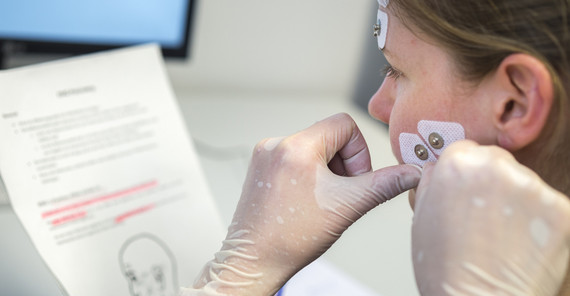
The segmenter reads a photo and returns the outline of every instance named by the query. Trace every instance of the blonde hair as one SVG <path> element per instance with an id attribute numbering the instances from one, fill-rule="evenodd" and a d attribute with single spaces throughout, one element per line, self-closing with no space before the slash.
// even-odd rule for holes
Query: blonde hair
<path id="1" fill-rule="evenodd" d="M 570 29 L 569 25 L 570 7 L 570 0 L 486 0 L 391 0 L 388 8 L 402 20 L 404 24 L 421 38 L 423 34 L 447 51 L 454 60 L 460 75 L 467 81 L 478 82 L 498 67 L 504 58 L 514 53 L 526 53 L 542 61 L 549 70 L 553 81 L 554 101 L 546 127 L 535 145 L 540 145 L 540 152 L 531 168 L 543 177 L 553 170 L 563 170 L 554 180 L 545 180 L 566 194 L 570 194 L 570 155 L 568 95 L 570 91 Z"/>

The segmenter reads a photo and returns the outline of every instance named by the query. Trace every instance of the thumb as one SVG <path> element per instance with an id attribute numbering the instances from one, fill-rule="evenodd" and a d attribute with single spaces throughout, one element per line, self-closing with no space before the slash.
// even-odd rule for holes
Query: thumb
<path id="1" fill-rule="evenodd" d="M 338 185 L 345 183 L 343 186 L 344 190 L 335 190 L 334 197 L 331 201 L 337 205 L 331 208 L 345 208 L 357 216 L 355 220 L 377 206 L 408 190 L 416 187 L 420 181 L 422 173 L 421 168 L 413 165 L 398 165 L 387 167 L 367 174 L 354 177 L 337 177 L 343 179 L 344 182 L 337 182 Z"/>
<path id="2" fill-rule="evenodd" d="M 422 176 L 422 169 L 415 165 L 398 165 L 384 168 L 373 172 L 372 181 L 370 185 L 370 197 L 376 199 L 379 204 L 385 202 L 402 193 L 417 187 Z"/>

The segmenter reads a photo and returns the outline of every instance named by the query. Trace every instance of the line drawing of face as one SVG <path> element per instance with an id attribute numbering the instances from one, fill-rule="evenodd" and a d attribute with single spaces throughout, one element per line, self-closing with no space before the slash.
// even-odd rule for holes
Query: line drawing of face
<path id="1" fill-rule="evenodd" d="M 128 283 L 130 295 L 135 296 L 172 296 L 177 295 L 178 284 L 177 283 L 177 268 L 175 259 L 168 246 L 157 237 L 151 234 L 145 233 L 141 233 L 126 240 L 119 252 L 119 262 L 122 273 Z"/>

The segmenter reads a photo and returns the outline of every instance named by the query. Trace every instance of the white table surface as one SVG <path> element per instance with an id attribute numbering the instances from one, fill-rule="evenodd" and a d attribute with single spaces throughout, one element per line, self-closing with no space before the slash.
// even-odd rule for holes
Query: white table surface
<path id="1" fill-rule="evenodd" d="M 263 138 L 288 135 L 304 128 L 325 117 L 340 112 L 347 112 L 355 119 L 368 143 L 375 170 L 396 163 L 391 152 L 386 127 L 371 118 L 366 112 L 347 100 L 333 97 L 298 96 L 294 94 L 266 94 L 198 93 L 177 90 L 177 96 L 190 133 L 193 138 L 213 195 L 225 224 L 229 224 L 240 194 L 251 152 L 255 144 Z M 418 295 L 414 281 L 410 255 L 410 232 L 412 212 L 409 207 L 406 195 L 402 195 L 370 212 L 344 233 L 343 237 L 324 255 L 324 259 L 357 281 L 381 295 Z M 56 281 L 43 263 L 9 206 L 4 204 L 0 209 L 0 295 L 40 295 L 44 296 L 61 295 Z"/>

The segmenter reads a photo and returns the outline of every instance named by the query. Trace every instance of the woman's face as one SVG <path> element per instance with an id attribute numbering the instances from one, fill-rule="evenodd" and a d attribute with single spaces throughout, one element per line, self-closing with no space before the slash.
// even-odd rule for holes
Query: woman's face
<path id="1" fill-rule="evenodd" d="M 465 138 L 473 140 L 481 144 L 496 144 L 492 128 L 493 120 L 493 114 L 489 98 L 492 91 L 486 84 L 485 79 L 476 85 L 461 80 L 449 54 L 433 42 L 429 43 L 417 37 L 413 32 L 406 28 L 396 16 L 388 11 L 389 21 L 386 44 L 383 50 L 385 56 L 390 66 L 385 79 L 379 89 L 369 102 L 369 111 L 372 116 L 388 124 L 392 149 L 399 163 L 403 163 L 399 137 L 401 133 L 418 134 L 418 121 L 423 120 L 458 123 L 462 125 L 465 131 Z M 403 149 L 414 149 L 408 146 Z"/>
<path id="2" fill-rule="evenodd" d="M 420 120 L 438 121 L 459 123 L 465 128 L 465 137 L 481 144 L 494 144 L 493 135 L 489 127 L 493 120 L 489 102 L 489 87 L 484 87 L 485 80 L 476 86 L 461 80 L 451 58 L 442 48 L 418 38 L 413 32 L 406 28 L 396 16 L 388 12 L 389 22 L 386 45 L 383 52 L 388 62 L 391 66 L 381 86 L 371 99 L 369 103 L 369 111 L 371 115 L 389 125 L 392 150 L 399 162 L 403 163 L 400 149 L 399 136 L 402 133 L 418 134 L 417 125 Z"/>

